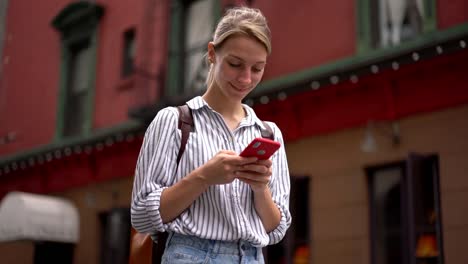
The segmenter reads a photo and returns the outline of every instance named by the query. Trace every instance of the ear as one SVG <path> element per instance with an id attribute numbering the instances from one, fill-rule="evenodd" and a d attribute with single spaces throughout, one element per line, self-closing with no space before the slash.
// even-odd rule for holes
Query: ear
<path id="1" fill-rule="evenodd" d="M 208 61 L 211 63 L 215 63 L 216 56 L 214 44 L 213 42 L 210 42 L 209 41 L 207 49 L 208 51 L 207 57 L 208 55 Z"/>

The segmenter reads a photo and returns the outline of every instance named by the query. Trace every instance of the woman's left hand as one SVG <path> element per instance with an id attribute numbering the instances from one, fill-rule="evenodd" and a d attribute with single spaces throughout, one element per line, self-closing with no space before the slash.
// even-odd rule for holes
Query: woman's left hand
<path id="1" fill-rule="evenodd" d="M 271 165 L 272 167 L 272 160 L 259 160 L 249 164 L 243 165 L 241 170 L 235 172 L 237 178 L 242 181 L 250 185 L 254 192 L 261 192 L 268 188 L 268 184 L 272 173 Z"/>

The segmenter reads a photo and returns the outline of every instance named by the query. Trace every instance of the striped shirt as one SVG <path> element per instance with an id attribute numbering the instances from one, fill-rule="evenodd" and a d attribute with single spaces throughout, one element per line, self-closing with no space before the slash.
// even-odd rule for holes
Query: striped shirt
<path id="1" fill-rule="evenodd" d="M 291 216 L 289 210 L 289 199 L 290 183 L 288 165 L 281 132 L 274 123 L 268 122 L 274 132 L 275 140 L 281 143 L 281 147 L 272 157 L 272 174 L 269 184 L 273 200 L 281 212 L 280 224 L 272 231 L 267 233 L 254 207 L 253 194 L 249 185 L 237 179 L 228 184 L 211 186 L 174 220 L 164 224 L 159 212 L 161 194 L 164 189 L 174 184 L 195 169 L 203 165 L 221 150 L 232 150 L 239 153 L 256 137 L 261 137 L 261 131 L 262 123 L 256 115 L 253 109 L 243 104 L 247 114 L 234 131 L 230 130 L 221 115 L 215 111 L 204 101 L 202 97 L 198 96 L 187 102 L 193 113 L 195 131 L 189 135 L 185 151 L 177 167 L 176 161 L 181 142 L 181 132 L 178 128 L 178 110 L 174 107 L 168 107 L 160 110 L 146 131 L 144 139 L 137 162 L 132 195 L 131 214 L 132 224 L 136 230 L 142 233 L 151 233 L 167 231 L 209 239 L 226 241 L 245 240 L 258 247 L 278 243 L 284 236 L 291 223 Z"/>

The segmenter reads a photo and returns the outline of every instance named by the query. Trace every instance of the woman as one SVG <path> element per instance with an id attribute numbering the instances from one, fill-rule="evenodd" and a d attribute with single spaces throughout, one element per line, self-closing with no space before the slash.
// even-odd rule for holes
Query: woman
<path id="1" fill-rule="evenodd" d="M 175 107 L 169 107 L 161 110 L 149 126 L 139 155 L 133 189 L 131 210 L 132 224 L 138 232 L 149 233 L 169 231 L 162 263 L 264 263 L 261 248 L 270 244 L 278 243 L 284 236 L 291 222 L 289 207 L 289 174 L 284 146 L 268 160 L 259 160 L 253 157 L 246 158 L 238 155 L 252 140 L 260 135 L 263 124 L 252 109 L 241 102 L 259 83 L 263 75 L 268 55 L 271 51 L 270 32 L 264 16 L 259 10 L 245 7 L 230 9 L 218 24 L 212 41 L 208 45 L 207 59 L 210 65 L 207 81 L 207 89 L 204 94 L 187 102 L 193 115 L 195 130 L 190 136 L 179 165 L 176 161 L 181 142 L 181 132 L 177 127 L 179 113 Z M 273 130 L 276 141 L 283 143 L 281 132 L 274 123 L 269 123 Z"/>

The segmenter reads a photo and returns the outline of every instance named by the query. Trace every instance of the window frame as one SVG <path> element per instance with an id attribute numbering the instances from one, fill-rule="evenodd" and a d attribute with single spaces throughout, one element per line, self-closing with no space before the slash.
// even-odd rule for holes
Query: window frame
<path id="1" fill-rule="evenodd" d="M 442 233 L 442 220 L 440 186 L 440 177 L 439 160 L 437 154 L 423 155 L 414 153 L 410 153 L 407 159 L 399 161 L 384 164 L 369 166 L 364 169 L 366 174 L 369 202 L 369 216 L 370 230 L 369 234 L 370 248 L 370 263 L 376 264 L 376 224 L 375 199 L 373 199 L 373 186 L 376 172 L 392 168 L 399 168 L 401 171 L 400 184 L 401 182 L 400 191 L 401 207 L 400 209 L 401 217 L 402 237 L 403 243 L 401 244 L 402 264 L 411 264 L 416 263 L 416 257 L 412 258 L 415 253 L 410 245 L 416 244 L 417 229 L 415 221 L 414 209 L 415 205 L 414 175 L 420 172 L 422 168 L 428 169 L 420 164 L 424 163 L 430 163 L 432 169 L 436 170 L 432 180 L 434 195 L 434 210 L 437 220 L 434 226 L 435 238 L 437 239 L 439 254 L 437 258 L 440 264 L 445 263 Z"/>
<path id="2" fill-rule="evenodd" d="M 137 33 L 135 28 L 131 27 L 123 32 L 122 37 L 122 52 L 121 65 L 121 69 L 120 74 L 122 80 L 129 77 L 135 73 L 135 62 L 137 43 L 136 44 L 137 38 Z"/>
<path id="3" fill-rule="evenodd" d="M 371 5 L 371 0 L 356 0 L 356 35 L 357 41 L 356 45 L 358 54 L 366 53 L 375 50 L 392 48 L 392 46 L 384 47 L 372 47 L 372 30 L 371 26 L 372 18 L 371 20 L 372 14 Z M 415 39 L 419 38 L 424 35 L 431 32 L 436 31 L 436 20 L 437 8 L 436 0 L 426 0 L 429 1 L 429 5 L 425 5 L 425 15 L 422 22 L 422 32 Z M 406 45 L 404 44 L 413 40 L 407 40 L 409 41 L 404 41 L 397 46 Z"/>
<path id="4" fill-rule="evenodd" d="M 164 94 L 168 96 L 174 96 L 188 93 L 185 89 L 185 59 L 184 55 L 185 51 L 185 37 L 186 33 L 185 22 L 185 13 L 188 6 L 197 1 L 198 0 L 176 0 L 171 1 L 170 14 L 169 50 L 168 59 L 168 68 L 165 89 Z M 214 22 L 218 20 L 221 16 L 221 3 L 217 0 L 213 0 L 213 12 L 212 17 Z M 189 92 L 195 92 L 194 90 Z"/>
<path id="5" fill-rule="evenodd" d="M 70 4 L 60 11 L 54 18 L 51 23 L 54 28 L 60 33 L 61 39 L 61 57 L 60 76 L 56 126 L 55 141 L 60 141 L 66 138 L 72 138 L 91 135 L 92 127 L 94 104 L 97 55 L 98 39 L 98 27 L 99 21 L 104 12 L 104 8 L 94 3 L 84 2 L 76 2 Z M 70 67 L 73 54 L 72 50 L 74 46 L 87 42 L 89 46 L 89 75 L 87 89 L 85 97 L 85 111 L 83 125 L 80 133 L 69 136 L 65 135 L 65 120 L 67 117 L 67 100 L 69 93 L 68 85 L 70 77 Z"/>

